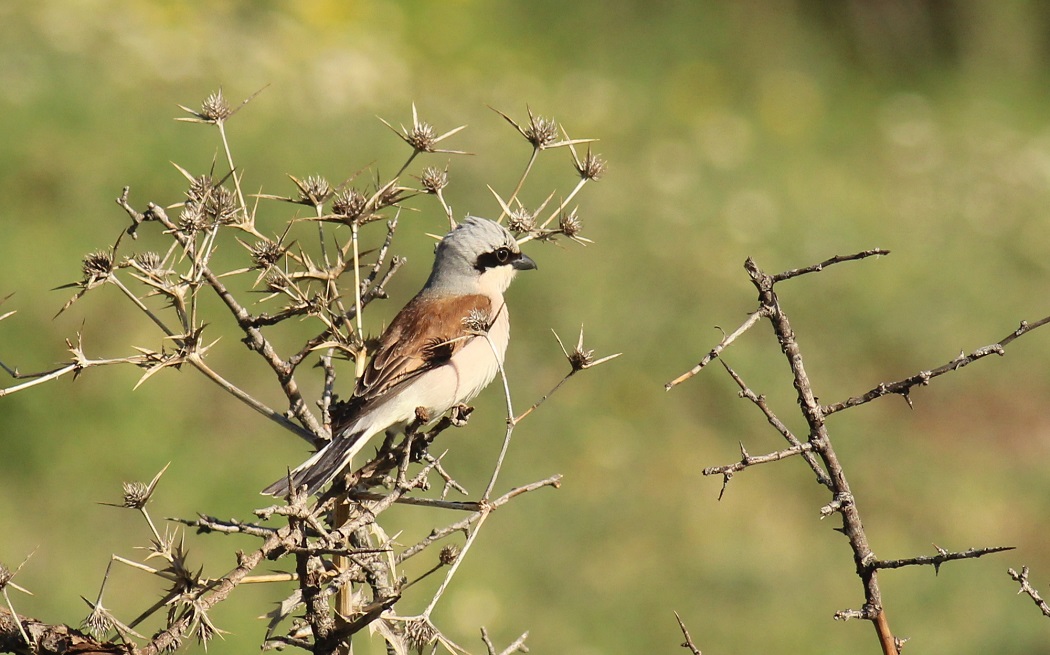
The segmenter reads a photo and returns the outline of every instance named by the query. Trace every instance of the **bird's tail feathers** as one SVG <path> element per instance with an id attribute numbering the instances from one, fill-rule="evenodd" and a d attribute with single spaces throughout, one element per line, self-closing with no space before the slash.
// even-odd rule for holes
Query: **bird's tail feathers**
<path id="1" fill-rule="evenodd" d="M 307 487 L 307 494 L 312 495 L 335 478 L 368 441 L 362 431 L 354 434 L 339 437 L 321 449 L 309 459 L 286 475 L 265 488 L 261 493 L 277 497 L 287 496 L 289 490 L 289 479 L 293 488 Z"/>

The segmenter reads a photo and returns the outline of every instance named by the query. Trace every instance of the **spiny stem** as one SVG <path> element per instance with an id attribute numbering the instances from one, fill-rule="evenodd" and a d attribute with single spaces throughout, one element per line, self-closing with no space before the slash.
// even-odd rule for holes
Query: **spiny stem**
<path id="1" fill-rule="evenodd" d="M 534 148 L 527 165 L 521 176 L 517 185 L 514 191 L 506 202 L 506 206 L 508 207 L 512 204 L 523 187 L 523 186 L 540 151 L 540 148 Z M 507 210 L 503 209 L 496 222 L 501 222 L 507 214 Z"/>
<path id="2" fill-rule="evenodd" d="M 562 200 L 558 206 L 540 227 L 545 228 L 562 212 L 588 181 L 589 178 L 580 178 L 578 183 L 566 198 Z"/>
<path id="3" fill-rule="evenodd" d="M 235 168 L 232 156 L 232 152 L 229 145 L 223 122 L 217 123 L 227 160 L 234 182 L 240 205 L 245 218 L 249 217 L 245 200 L 241 188 L 239 176 Z"/>

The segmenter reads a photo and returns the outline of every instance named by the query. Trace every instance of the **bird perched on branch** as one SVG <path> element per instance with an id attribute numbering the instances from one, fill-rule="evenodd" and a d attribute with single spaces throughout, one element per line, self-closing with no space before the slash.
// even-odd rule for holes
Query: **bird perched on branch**
<path id="1" fill-rule="evenodd" d="M 416 417 L 418 408 L 424 408 L 430 417 L 439 416 L 454 406 L 469 401 L 493 380 L 502 364 L 509 339 L 509 316 L 503 296 L 517 271 L 537 268 L 534 261 L 521 252 L 512 234 L 500 224 L 483 218 L 468 217 L 439 242 L 431 275 L 420 292 L 397 314 L 382 336 L 338 422 L 332 428 L 333 440 L 288 475 L 267 487 L 262 493 L 281 497 L 289 492 L 289 477 L 294 489 L 304 486 L 311 495 L 333 480 L 374 435 Z"/>

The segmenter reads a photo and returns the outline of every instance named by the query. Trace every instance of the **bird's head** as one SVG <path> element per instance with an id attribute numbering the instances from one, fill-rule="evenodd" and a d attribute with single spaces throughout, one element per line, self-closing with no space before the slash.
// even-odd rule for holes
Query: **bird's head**
<path id="1" fill-rule="evenodd" d="M 458 294 L 479 293 L 489 295 L 500 295 L 506 290 L 517 271 L 537 268 L 535 262 L 521 251 L 512 234 L 503 226 L 491 220 L 472 216 L 466 218 L 441 240 L 436 249 L 434 267 L 425 289 L 433 292 Z"/>

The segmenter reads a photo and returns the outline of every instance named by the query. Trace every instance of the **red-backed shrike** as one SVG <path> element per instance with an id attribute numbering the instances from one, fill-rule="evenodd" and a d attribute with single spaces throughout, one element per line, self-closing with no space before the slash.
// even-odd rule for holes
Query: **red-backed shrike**
<path id="1" fill-rule="evenodd" d="M 517 271 L 537 268 L 535 262 L 521 252 L 512 234 L 500 224 L 483 218 L 468 217 L 438 243 L 432 273 L 423 288 L 396 316 L 383 333 L 378 347 L 361 376 L 338 425 L 332 425 L 333 440 L 288 475 L 267 487 L 262 493 L 281 497 L 288 493 L 288 476 L 296 489 L 305 485 L 311 495 L 335 478 L 372 437 L 392 426 L 414 420 L 418 408 L 424 408 L 430 417 L 438 417 L 454 406 L 469 401 L 494 379 L 503 361 L 509 338 L 509 316 L 503 295 Z M 487 326 L 487 339 L 476 333 L 478 323 Z"/>

